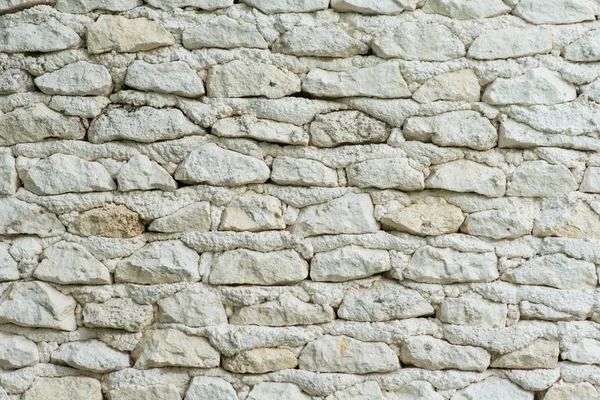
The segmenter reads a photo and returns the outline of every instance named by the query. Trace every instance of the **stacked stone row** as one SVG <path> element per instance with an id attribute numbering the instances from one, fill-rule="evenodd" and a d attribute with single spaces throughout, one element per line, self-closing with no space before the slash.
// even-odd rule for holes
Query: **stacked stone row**
<path id="1" fill-rule="evenodd" d="M 0 0 L 0 400 L 181 400 L 381 400 L 600 399 L 600 117 L 600 4 L 591 0 L 249 0 L 61 0 Z"/>

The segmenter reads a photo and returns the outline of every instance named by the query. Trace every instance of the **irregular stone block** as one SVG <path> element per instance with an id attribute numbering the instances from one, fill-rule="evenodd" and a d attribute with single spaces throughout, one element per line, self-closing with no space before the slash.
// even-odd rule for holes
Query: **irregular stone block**
<path id="1" fill-rule="evenodd" d="M 331 0 L 331 8 L 339 12 L 355 12 L 370 15 L 392 15 L 399 14 L 404 11 L 415 11 L 417 4 L 417 0 L 336 0 Z"/>
<path id="2" fill-rule="evenodd" d="M 480 94 L 481 88 L 477 77 L 471 69 L 458 70 L 460 71 L 449 72 L 436 76 L 426 81 L 413 95 L 413 99 L 421 103 L 428 103 L 440 100 L 455 101 L 478 102 L 480 99 Z"/>
<path id="3" fill-rule="evenodd" d="M 45 400 L 49 399 L 58 400 L 103 400 L 100 382 L 94 378 L 73 376 L 71 377 L 62 377 L 52 378 L 38 377 L 23 395 L 21 400 Z"/>
<path id="4" fill-rule="evenodd" d="M 149 190 L 156 189 L 170 191 L 177 189 L 177 184 L 168 172 L 157 163 L 151 160 L 145 155 L 140 154 L 131 158 L 119 171 L 117 178 L 118 185 L 120 191 L 143 190 Z"/>
<path id="5" fill-rule="evenodd" d="M 7 243 L 0 243 L 0 281 L 7 281 L 16 280 L 20 278 L 20 273 L 17 262 L 11 255 L 9 251 L 10 245 Z"/>
<path id="6" fill-rule="evenodd" d="M 76 243 L 72 243 L 61 241 L 45 249 L 43 254 L 43 258 L 41 262 L 34 272 L 33 276 L 38 279 L 60 284 L 87 284 L 94 285 L 111 283 L 110 274 L 108 268 L 94 257 L 82 246 Z"/>
<path id="7" fill-rule="evenodd" d="M 424 186 L 424 178 L 423 173 L 410 166 L 407 158 L 382 158 L 378 159 L 368 160 L 349 165 L 346 170 L 348 181 L 350 185 L 362 188 L 367 187 L 375 187 L 381 189 L 397 189 L 405 191 L 423 190 Z"/>
<path id="8" fill-rule="evenodd" d="M 14 235 L 15 234 L 34 234 L 41 237 L 49 237 L 59 235 L 65 231 L 65 228 L 55 215 L 47 212 L 42 208 L 34 204 L 28 203 L 12 197 L 0 198 L 0 209 L 3 211 L 0 214 L 0 234 Z"/>
<path id="9" fill-rule="evenodd" d="M 566 166 L 562 165 L 554 165 L 542 160 L 532 161 L 524 162 L 517 167 L 513 174 L 512 180 L 508 185 L 506 193 L 509 196 L 540 197 L 552 196 L 577 190 L 578 184 L 572 174 Z"/>
<path id="10" fill-rule="evenodd" d="M 518 210 L 508 210 L 504 211 L 498 210 L 488 210 L 469 214 L 461 228 L 462 232 L 470 234 L 470 235 L 488 237 L 494 239 L 511 239 L 520 237 L 532 233 L 534 219 L 532 215 L 523 214 L 518 212 Z"/>
<path id="11" fill-rule="evenodd" d="M 600 193 L 600 167 L 588 167 L 585 171 L 584 176 L 579 189 L 580 191 L 588 193 Z"/>
<path id="12" fill-rule="evenodd" d="M 475 2 L 468 0 L 429 0 L 422 8 L 424 12 L 429 13 L 440 14 L 452 18 L 461 20 L 487 18 L 494 17 L 505 14 L 510 13 L 513 8 L 502 0 L 482 0 Z"/>
<path id="13" fill-rule="evenodd" d="M 190 50 L 204 48 L 221 48 L 230 49 L 239 47 L 252 48 L 267 49 L 268 45 L 264 38 L 255 25 L 242 21 L 236 20 L 225 15 L 221 15 L 211 19 L 205 23 L 185 30 L 182 35 L 183 46 Z"/>
<path id="14" fill-rule="evenodd" d="M 498 399 L 529 400 L 534 400 L 534 394 L 526 391 L 521 388 L 507 379 L 493 376 L 479 382 L 472 384 L 461 390 L 451 397 L 451 400 L 461 400 L 484 399 L 494 400 Z"/>
<path id="15" fill-rule="evenodd" d="M 426 197 L 419 200 L 415 203 L 409 206 L 385 215 L 381 219 L 381 223 L 384 228 L 401 231 L 423 236 L 434 236 L 457 232 L 464 220 L 463 214 L 460 208 L 447 203 L 446 200 L 440 197 Z"/>
<path id="16" fill-rule="evenodd" d="M 305 0 L 301 1 L 295 0 L 244 0 L 243 2 L 249 6 L 257 8 L 264 13 L 268 14 L 281 13 L 287 13 L 310 12 L 327 9 L 329 5 L 329 0 Z"/>
<path id="17" fill-rule="evenodd" d="M 70 224 L 68 228 L 69 232 L 82 236 L 98 236 L 112 238 L 131 238 L 140 235 L 144 230 L 144 226 L 139 215 L 124 206 L 107 206 L 102 208 L 92 209 L 81 214 Z"/>
<path id="18" fill-rule="evenodd" d="M 505 368 L 510 369 L 514 368 L 518 369 L 555 368 L 558 362 L 559 352 L 559 345 L 557 341 L 552 341 L 544 339 L 537 339 L 531 344 L 521 349 L 500 356 L 494 359 L 490 366 L 494 368 Z"/>
<path id="19" fill-rule="evenodd" d="M 199 262 L 199 255 L 193 250 L 184 245 L 180 240 L 168 240 L 166 241 L 159 241 L 148 244 L 127 258 L 118 263 L 115 272 L 115 282 L 128 282 L 140 284 L 152 284 L 182 282 L 186 281 L 191 282 L 198 281 L 200 278 L 198 266 Z"/>
<path id="20" fill-rule="evenodd" d="M 595 19 L 594 7 L 592 3 L 586 0 L 523 0 L 517 5 L 513 11 L 514 14 L 533 24 L 568 24 L 591 20 Z"/>
<path id="21" fill-rule="evenodd" d="M 189 326 L 196 327 L 227 324 L 227 316 L 219 295 L 206 286 L 194 286 L 189 288 L 182 290 L 169 297 L 163 298 L 157 302 L 158 308 L 158 322 L 183 324 Z"/>
<path id="22" fill-rule="evenodd" d="M 201 146 L 197 149 L 192 151 L 179 166 L 175 174 L 175 179 L 186 182 L 197 183 L 208 183 L 209 185 L 228 186 L 237 186 L 252 183 L 261 183 L 267 181 L 270 175 L 270 169 L 262 160 L 232 151 L 224 149 L 213 143 L 209 143 Z"/>
<path id="23" fill-rule="evenodd" d="M 0 51 L 7 53 L 17 53 L 40 52 L 45 53 L 69 49 L 78 46 L 81 42 L 81 38 L 76 32 L 62 24 L 53 18 L 48 18 L 47 20 L 38 24 L 32 24 L 26 23 L 17 25 L 9 28 L 5 28 L 4 34 L 0 39 Z"/>
<path id="24" fill-rule="evenodd" d="M 170 215 L 156 219 L 149 225 L 148 230 L 167 233 L 174 232 L 186 232 L 193 231 L 206 232 L 210 230 L 211 226 L 211 214 L 209 202 L 197 202 L 189 205 L 178 210 Z"/>
<path id="25" fill-rule="evenodd" d="M 447 298 L 441 303 L 436 316 L 440 321 L 452 324 L 476 326 L 486 327 L 501 328 L 506 326 L 508 308 L 506 304 L 492 302 L 479 298 L 459 297 L 461 298 Z"/>
<path id="26" fill-rule="evenodd" d="M 389 127 L 383 122 L 370 117 L 365 114 L 358 111 L 340 111 L 326 114 L 317 115 L 314 120 L 310 125 L 311 141 L 312 144 L 319 147 L 333 147 L 344 144 L 380 143 L 386 141 L 390 133 Z"/>
<path id="27" fill-rule="evenodd" d="M 0 15 L 8 14 L 13 13 L 30 8 L 35 6 L 44 4 L 53 5 L 55 1 L 47 0 L 4 0 L 0 6 Z"/>
<path id="28" fill-rule="evenodd" d="M 128 298 L 112 298 L 103 303 L 86 303 L 83 308 L 83 321 L 85 326 L 92 328 L 102 328 L 121 329 L 130 332 L 138 332 L 148 327 L 153 321 L 153 309 L 152 305 L 141 305 Z"/>
<path id="29" fill-rule="evenodd" d="M 570 343 L 565 343 L 565 351 L 561 352 L 561 357 L 563 360 L 567 360 L 578 363 L 585 364 L 596 364 L 600 363 L 600 341 L 590 338 L 583 338 L 583 339 Z"/>
<path id="30" fill-rule="evenodd" d="M 387 344 L 379 342 L 363 342 L 344 336 L 336 336 L 324 335 L 306 345 L 299 356 L 299 369 L 320 372 L 332 372 L 362 374 L 381 372 L 388 372 L 396 370 L 400 367 L 398 357 Z"/>
<path id="31" fill-rule="evenodd" d="M 368 46 L 359 40 L 354 38 L 340 28 L 333 26 L 298 26 L 284 33 L 273 43 L 272 52 L 301 56 L 324 57 L 349 57 L 367 53 L 369 48 Z"/>
<path id="32" fill-rule="evenodd" d="M 434 388 L 429 382 L 423 381 L 414 381 L 402 386 L 394 392 L 399 399 L 414 400 L 441 400 L 446 399 L 436 392 Z"/>
<path id="33" fill-rule="evenodd" d="M 291 124 L 262 119 L 258 119 L 252 115 L 245 115 L 237 118 L 222 118 L 212 125 L 211 133 L 218 136 L 230 138 L 252 138 L 260 141 L 298 145 L 308 145 L 309 141 L 309 134 L 301 127 Z"/>
<path id="34" fill-rule="evenodd" d="M 312 281 L 319 281 L 340 282 L 364 278 L 379 273 L 387 271 L 391 269 L 390 258 L 387 250 L 370 249 L 359 246 L 352 245 L 346 246 L 330 251 L 315 254 L 311 260 L 310 269 L 310 276 Z"/>
<path id="35" fill-rule="evenodd" d="M 56 350 L 52 352 L 52 362 L 62 363 L 74 368 L 99 373 L 106 373 L 130 367 L 128 354 L 114 350 L 102 342 L 97 340 L 89 340 L 87 341 L 70 342 L 60 345 Z"/>
<path id="36" fill-rule="evenodd" d="M 310 400 L 311 397 L 303 393 L 301 389 L 296 384 L 290 383 L 268 382 L 263 382 L 255 385 L 246 400 L 277 400 L 281 399 L 296 400 Z"/>
<path id="37" fill-rule="evenodd" d="M 439 165 L 432 168 L 433 172 L 425 182 L 425 187 L 435 189 L 443 189 L 456 192 L 472 192 L 491 197 L 499 197 L 504 196 L 506 189 L 506 177 L 504 173 L 501 169 L 494 167 L 490 167 L 468 160 L 458 160 Z"/>
<path id="38" fill-rule="evenodd" d="M 177 367 L 211 368 L 219 366 L 220 360 L 220 354 L 211 346 L 206 338 L 187 335 L 180 331 L 172 329 L 166 329 L 162 330 L 149 330 L 145 332 L 143 337 L 131 354 L 135 362 L 135 368 L 140 369 L 156 368 L 172 366 Z"/>
<path id="39" fill-rule="evenodd" d="M 335 319 L 335 314 L 331 306 L 307 303 L 293 296 L 283 296 L 276 300 L 268 301 L 264 303 L 256 304 L 239 308 L 233 314 L 230 319 L 230 323 L 236 325 L 253 325 L 276 326 L 305 325 L 311 325 L 329 322 Z"/>
<path id="40" fill-rule="evenodd" d="M 154 385 L 142 387 L 132 387 L 107 391 L 108 400 L 129 400 L 150 399 L 173 400 L 181 400 L 179 389 L 174 385 L 170 384 L 168 385 Z"/>
<path id="41" fill-rule="evenodd" d="M 233 5 L 234 0 L 148 0 L 147 2 L 152 6 L 160 9 L 169 11 L 178 8 L 192 7 L 201 9 L 206 10 L 214 10 L 228 7 Z"/>
<path id="42" fill-rule="evenodd" d="M 39 355 L 36 343 L 23 336 L 2 332 L 0 332 L 0 368 L 5 369 L 12 369 L 21 368 L 39 363 Z"/>
<path id="43" fill-rule="evenodd" d="M 71 95 L 75 96 L 98 95 L 109 95 L 112 91 L 112 79 L 107 69 L 103 65 L 89 63 L 85 61 L 78 61 L 55 71 L 47 73 L 36 78 L 35 83 L 42 92 L 53 95 Z"/>
<path id="44" fill-rule="evenodd" d="M 551 32 L 545 28 L 540 28 L 536 27 L 527 29 L 513 28 L 506 28 L 490 31 L 485 31 L 475 39 L 469 48 L 468 53 L 468 57 L 485 60 L 489 60 L 507 58 L 514 58 L 549 53 L 552 49 L 553 40 Z"/>
<path id="45" fill-rule="evenodd" d="M 74 311 L 77 303 L 71 296 L 66 296 L 47 283 L 33 281 L 29 282 L 18 282 L 12 283 L 0 298 L 0 323 L 12 323 L 20 326 L 56 329 L 67 331 L 73 331 L 77 329 Z"/>
<path id="46" fill-rule="evenodd" d="M 600 399 L 600 394 L 594 386 L 587 382 L 569 383 L 561 381 L 561 382 L 554 384 L 546 393 L 543 400 L 558 400 L 577 399 L 596 400 Z"/>
<path id="47" fill-rule="evenodd" d="M 256 348 L 239 353 L 231 357 L 223 357 L 223 368 L 234 373 L 245 374 L 260 374 L 287 369 L 294 369 L 297 365 L 297 358 L 291 350 L 283 348 Z"/>
<path id="48" fill-rule="evenodd" d="M 237 394 L 236 392 L 230 383 L 221 378 L 217 377 L 198 376 L 193 378 L 186 392 L 185 397 L 186 400 L 200 400 L 209 399 L 232 400 L 238 400 Z"/>
<path id="49" fill-rule="evenodd" d="M 253 232 L 278 229 L 284 229 L 286 225 L 283 219 L 283 211 L 281 202 L 277 197 L 263 195 L 253 192 L 248 192 L 238 197 L 228 204 L 222 215 L 219 229 L 226 231 L 230 230 L 235 231 L 249 231 Z"/>
<path id="50" fill-rule="evenodd" d="M 313 160 L 289 157 L 280 157 L 276 157 L 272 165 L 271 181 L 279 185 L 310 186 L 317 186 L 334 187 L 338 185 L 338 176 L 336 170 L 328 167 L 318 161 Z"/>
<path id="51" fill-rule="evenodd" d="M 299 282 L 308 277 L 308 263 L 296 252 L 292 250 L 284 250 L 265 253 L 243 249 L 239 249 L 225 252 L 217 256 L 213 263 L 209 278 L 210 284 L 243 284 L 266 285 L 275 285 Z"/>
<path id="52" fill-rule="evenodd" d="M 374 381 L 366 381 L 366 382 L 355 385 L 343 390 L 339 390 L 326 397 L 325 400 L 346 400 L 357 399 L 382 400 L 386 399 L 381 391 L 381 389 L 378 384 Z"/>
<path id="53" fill-rule="evenodd" d="M 151 91 L 188 97 L 197 97 L 205 93 L 204 86 L 202 80 L 195 71 L 191 69 L 187 63 L 181 61 L 177 61 L 168 63 L 152 64 L 142 61 L 135 61 L 127 70 L 124 83 L 128 86 L 143 91 Z"/>
<path id="54" fill-rule="evenodd" d="M 371 45 L 375 55 L 384 58 L 400 58 L 406 60 L 437 61 L 445 61 L 455 59 L 465 55 L 465 46 L 455 34 L 450 29 L 443 25 L 431 24 L 422 24 L 410 22 L 405 22 L 395 29 L 397 33 L 391 34 L 387 34 L 373 40 Z"/>
<path id="55" fill-rule="evenodd" d="M 67 13 L 88 13 L 95 10 L 104 10 L 116 12 L 125 11 L 136 7 L 144 3 L 140 0 L 56 0 L 56 6 L 57 10 Z"/>
<path id="56" fill-rule="evenodd" d="M 307 237 L 325 234 L 360 234 L 364 233 L 375 232 L 379 230 L 379 225 L 373 216 L 374 208 L 369 195 L 364 193 L 360 194 L 350 193 L 326 203 L 310 206 L 302 209 L 295 223 L 291 228 L 291 232 L 296 235 Z"/>
<path id="57" fill-rule="evenodd" d="M 461 346 L 453 345 L 443 340 L 424 335 L 422 336 L 412 336 L 402 342 L 400 353 L 400 359 L 403 363 L 430 370 L 453 369 L 472 371 L 484 371 L 490 365 L 490 354 L 485 350 L 481 348 L 469 346 Z"/>
<path id="58" fill-rule="evenodd" d="M 69 116 L 75 116 L 83 118 L 96 118 L 103 112 L 104 108 L 112 102 L 108 98 L 100 96 L 94 97 L 66 96 L 53 96 L 49 103 L 49 107 L 56 111 L 61 112 Z"/>
<path id="59" fill-rule="evenodd" d="M 27 72 L 23 70 L 14 68 L 9 68 L 5 70 L 0 72 L 0 94 L 4 95 L 27 91 L 27 90 L 31 85 L 31 78 Z M 1 15 L 1 9 L 0 12 Z"/>
<path id="60" fill-rule="evenodd" d="M 98 54 L 108 52 L 113 50 L 120 53 L 125 52 L 133 52 L 146 51 L 165 46 L 169 46 L 174 44 L 174 39 L 171 33 L 157 23 L 146 18 L 141 18 L 129 19 L 122 16 L 114 15 L 101 15 L 97 20 L 88 27 L 87 34 L 87 47 L 90 54 Z"/>
<path id="61" fill-rule="evenodd" d="M 303 91 L 319 97 L 331 97 L 329 98 L 361 96 L 383 98 L 399 98 L 410 97 L 411 93 L 401 73 L 398 62 L 387 62 L 371 67 L 361 68 L 353 71 L 343 72 L 339 72 L 329 71 L 318 68 L 311 69 L 303 80 L 302 85 Z"/>

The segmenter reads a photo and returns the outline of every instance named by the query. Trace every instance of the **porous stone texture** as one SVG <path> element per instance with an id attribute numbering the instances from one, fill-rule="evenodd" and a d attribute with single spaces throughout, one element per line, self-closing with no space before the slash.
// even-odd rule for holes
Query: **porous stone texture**
<path id="1" fill-rule="evenodd" d="M 600 400 L 600 2 L 596 0 L 0 0 L 0 400 Z"/>

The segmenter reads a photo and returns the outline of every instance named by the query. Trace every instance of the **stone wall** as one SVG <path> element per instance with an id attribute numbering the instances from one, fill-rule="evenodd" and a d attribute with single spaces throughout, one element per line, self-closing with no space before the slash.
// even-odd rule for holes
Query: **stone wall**
<path id="1" fill-rule="evenodd" d="M 242 0 L 106 0 L 0 0 L 0 400 L 25 400 L 507 400 L 600 400 L 600 296 L 597 267 L 600 263 L 600 43 L 599 0 Z"/>

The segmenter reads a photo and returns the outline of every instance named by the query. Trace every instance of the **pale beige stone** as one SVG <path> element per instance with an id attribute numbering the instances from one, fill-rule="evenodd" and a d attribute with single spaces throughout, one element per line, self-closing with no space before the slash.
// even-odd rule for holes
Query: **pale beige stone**
<path id="1" fill-rule="evenodd" d="M 294 369 L 297 365 L 297 358 L 291 350 L 284 348 L 254 348 L 256 349 L 247 350 L 230 357 L 223 357 L 223 368 L 234 373 L 245 374 L 260 374 L 287 369 Z"/>
<path id="2" fill-rule="evenodd" d="M 50 399 L 57 400 L 103 400 L 100 381 L 87 377 L 80 377 L 74 376 L 72 377 L 62 377 L 50 378 L 38 377 L 20 399 L 25 400 L 46 400 Z"/>
<path id="3" fill-rule="evenodd" d="M 426 81 L 413 95 L 413 99 L 421 103 L 428 103 L 439 100 L 476 102 L 479 101 L 481 88 L 478 79 L 473 70 L 469 69 L 459 70 L 460 71 L 449 72 L 436 76 Z"/>
<path id="4" fill-rule="evenodd" d="M 277 326 L 304 325 L 311 325 L 329 322 L 335 318 L 334 310 L 328 305 L 324 305 L 308 303 L 301 300 L 294 296 L 285 295 L 278 299 L 259 304 L 242 307 L 236 310 L 230 318 L 230 323 L 236 325 L 254 325 Z"/>
<path id="5" fill-rule="evenodd" d="M 267 230 L 273 230 L 284 229 L 286 225 L 283 219 L 283 213 L 282 204 L 280 200 L 273 196 L 263 195 L 253 192 L 248 192 L 241 196 L 234 199 L 225 209 L 221 219 L 220 230 L 229 231 L 246 231 L 255 232 Z"/>
<path id="6" fill-rule="evenodd" d="M 426 197 L 417 201 L 416 203 L 383 216 L 381 223 L 384 228 L 401 231 L 423 236 L 434 236 L 457 232 L 464 220 L 464 217 L 460 208 L 450 204 L 444 199 L 440 197 Z"/>
<path id="7" fill-rule="evenodd" d="M 531 344 L 523 348 L 500 356 L 494 359 L 490 366 L 494 368 L 519 369 L 550 369 L 555 367 L 558 362 L 559 350 L 559 346 L 558 342 L 545 339 L 537 339 Z"/>
<path id="8" fill-rule="evenodd" d="M 140 235 L 144 230 L 144 226 L 139 215 L 124 206 L 107 206 L 107 207 L 92 209 L 81 214 L 75 221 L 70 224 L 68 228 L 70 232 L 82 236 L 100 236 L 112 238 L 130 238 Z"/>

